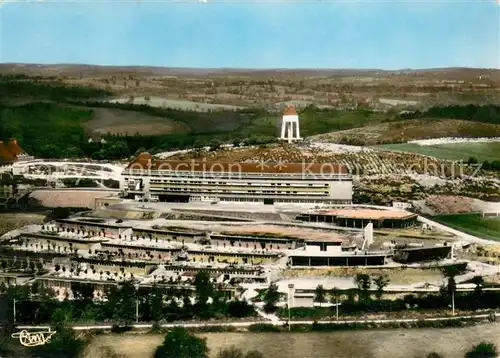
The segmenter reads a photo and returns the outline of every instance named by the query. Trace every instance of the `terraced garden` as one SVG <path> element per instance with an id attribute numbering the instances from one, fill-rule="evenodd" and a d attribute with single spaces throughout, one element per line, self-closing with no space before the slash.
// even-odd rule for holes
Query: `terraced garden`
<path id="1" fill-rule="evenodd" d="M 313 147 L 307 148 L 301 148 L 285 145 L 269 145 L 265 147 L 226 149 L 211 152 L 201 151 L 178 155 L 170 158 L 184 160 L 204 158 L 208 161 L 253 162 L 265 161 L 270 165 L 274 163 L 337 163 L 347 166 L 353 174 L 365 175 L 382 174 L 388 175 L 393 174 L 406 175 L 414 173 L 427 174 L 443 177 L 450 176 L 453 172 L 458 175 L 461 169 L 456 165 L 444 161 L 415 154 L 386 151 L 374 151 L 368 150 L 355 153 L 334 153 Z M 461 170 L 468 170 L 466 167 Z"/>

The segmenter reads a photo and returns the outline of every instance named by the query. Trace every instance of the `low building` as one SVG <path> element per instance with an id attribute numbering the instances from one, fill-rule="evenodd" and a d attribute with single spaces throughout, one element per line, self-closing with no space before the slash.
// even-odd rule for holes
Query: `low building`
<path id="1" fill-rule="evenodd" d="M 114 254 L 114 256 L 130 260 L 142 260 L 161 263 L 174 259 L 175 254 L 182 252 L 180 248 L 166 247 L 148 245 L 147 243 L 142 243 L 138 245 L 134 245 L 133 242 L 119 243 L 114 241 L 112 242 L 104 242 L 100 244 L 100 249 L 95 252 L 96 253 Z"/>
<path id="2" fill-rule="evenodd" d="M 26 154 L 20 146 L 16 139 L 11 139 L 6 143 L 0 140 L 0 166 L 5 165 L 9 165 L 20 160 L 28 160 L 33 158 Z"/>
<path id="3" fill-rule="evenodd" d="M 317 210 L 301 214 L 297 216 L 297 220 L 309 222 L 322 222 L 331 223 L 341 227 L 363 228 L 371 222 L 375 228 L 404 228 L 413 226 L 417 224 L 417 214 L 404 211 L 368 209 L 334 209 L 332 210 Z"/>
<path id="4" fill-rule="evenodd" d="M 271 237 L 272 236 L 248 236 L 236 235 L 210 234 L 210 245 L 213 247 L 228 247 L 252 249 L 263 249 L 276 250 L 278 251 L 288 249 L 292 250 L 305 245 L 303 239 Z"/>
<path id="5" fill-rule="evenodd" d="M 88 220 L 70 219 L 57 219 L 56 222 L 56 230 L 76 233 L 87 234 L 94 236 L 111 237 L 117 237 L 123 234 L 123 235 L 130 234 L 132 227 L 123 225 L 106 223 L 104 220 L 101 220 L 94 222 Z"/>
<path id="6" fill-rule="evenodd" d="M 168 242 L 175 241 L 183 243 L 193 243 L 206 237 L 205 232 L 194 230 L 182 230 L 146 228 L 132 228 L 132 235 L 138 238 L 149 238 L 155 240 L 163 240 Z"/>
<path id="7" fill-rule="evenodd" d="M 76 250 L 89 250 L 94 245 L 103 241 L 95 238 L 84 238 L 77 236 L 70 236 L 52 235 L 44 233 L 21 233 L 19 240 L 19 244 L 21 248 L 31 249 L 34 251 L 42 251 L 72 254 Z"/>
<path id="8" fill-rule="evenodd" d="M 307 267 L 330 266 L 381 266 L 387 263 L 386 262 L 387 254 L 382 252 L 381 253 L 371 252 L 362 253 L 322 252 L 299 252 L 288 255 L 288 260 L 287 265 L 293 267 Z"/>
<path id="9" fill-rule="evenodd" d="M 420 262 L 437 261 L 442 260 L 450 256 L 452 252 L 452 245 L 442 245 L 444 246 L 426 247 L 407 247 L 403 248 L 395 249 L 393 255 L 393 261 L 401 263 L 411 263 Z"/>
<path id="10" fill-rule="evenodd" d="M 21 272 L 9 272 L 3 271 L 1 272 L 0 273 L 0 284 L 3 284 L 2 283 L 6 286 L 10 286 L 23 285 L 34 278 L 36 276 L 33 274 Z"/>
<path id="11" fill-rule="evenodd" d="M 276 252 L 259 250 L 253 251 L 248 250 L 242 251 L 232 251 L 212 250 L 208 249 L 206 250 L 188 250 L 189 262 L 216 263 L 224 263 L 238 265 L 260 265 L 275 263 L 283 254 Z"/>

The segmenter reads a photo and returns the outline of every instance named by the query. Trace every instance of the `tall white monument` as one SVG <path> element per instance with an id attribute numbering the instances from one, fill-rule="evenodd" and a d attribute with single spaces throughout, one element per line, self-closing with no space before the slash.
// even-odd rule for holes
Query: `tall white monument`
<path id="1" fill-rule="evenodd" d="M 285 110 L 282 115 L 281 122 L 281 134 L 280 139 L 288 141 L 290 144 L 292 141 L 301 140 L 300 136 L 299 125 L 299 118 L 297 113 L 293 105 L 289 105 Z"/>
<path id="2" fill-rule="evenodd" d="M 373 242 L 373 223 L 369 222 L 364 229 L 364 238 L 362 248 L 362 250 L 368 249 L 369 247 Z"/>

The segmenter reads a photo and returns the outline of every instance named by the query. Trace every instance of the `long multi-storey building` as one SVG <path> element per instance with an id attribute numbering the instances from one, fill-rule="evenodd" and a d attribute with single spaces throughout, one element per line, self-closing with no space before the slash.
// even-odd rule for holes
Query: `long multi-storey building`
<path id="1" fill-rule="evenodd" d="M 204 201 L 230 201 L 261 202 L 265 204 L 284 203 L 350 204 L 352 199 L 352 177 L 345 166 L 328 163 L 240 163 L 197 161 L 180 161 L 158 160 L 148 153 L 141 153 L 122 173 L 122 191 L 127 198 L 177 202 Z"/>

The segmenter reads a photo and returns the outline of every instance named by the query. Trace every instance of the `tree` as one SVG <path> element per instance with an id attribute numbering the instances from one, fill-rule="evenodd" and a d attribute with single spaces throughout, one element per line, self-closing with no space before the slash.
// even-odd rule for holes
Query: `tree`
<path id="1" fill-rule="evenodd" d="M 252 351 L 248 351 L 245 355 L 245 358 L 264 358 L 263 354 L 259 351 L 255 350 L 250 350 Z"/>
<path id="2" fill-rule="evenodd" d="M 196 275 L 194 281 L 196 296 L 197 303 L 201 306 L 206 306 L 208 299 L 212 296 L 214 292 L 214 288 L 208 273 L 203 271 L 199 271 Z"/>
<path id="3" fill-rule="evenodd" d="M 66 305 L 59 307 L 54 310 L 51 317 L 51 321 L 52 323 L 57 325 L 66 324 L 72 321 L 73 317 L 73 307 L 69 305 Z"/>
<path id="4" fill-rule="evenodd" d="M 443 276 L 447 279 L 446 291 L 448 295 L 448 298 L 451 299 L 456 292 L 456 284 L 455 277 L 461 272 L 461 268 L 459 266 L 455 265 L 450 265 L 442 268 L 442 272 Z"/>
<path id="5" fill-rule="evenodd" d="M 239 317 L 239 318 L 251 316 L 255 311 L 254 312 L 254 307 L 251 305 L 247 303 L 249 302 L 242 300 L 243 301 L 236 300 L 232 301 L 227 304 L 227 313 L 231 316 L 235 317 Z"/>
<path id="6" fill-rule="evenodd" d="M 326 291 L 322 285 L 318 285 L 315 290 L 315 297 L 314 301 L 317 302 L 319 302 L 321 307 L 321 304 L 326 302 Z"/>
<path id="7" fill-rule="evenodd" d="M 444 357 L 440 354 L 436 352 L 432 352 L 430 353 L 425 357 L 428 358 L 442 358 Z"/>
<path id="8" fill-rule="evenodd" d="M 137 293 L 134 285 L 130 282 L 123 282 L 118 288 L 112 287 L 108 293 L 108 300 L 107 304 L 109 308 L 112 312 L 113 317 L 116 321 L 120 322 L 125 325 L 130 325 L 135 320 L 136 306 Z"/>
<path id="9" fill-rule="evenodd" d="M 341 292 L 337 287 L 333 287 L 330 291 L 330 302 L 335 305 L 335 310 L 337 319 L 338 319 L 339 311 L 339 307 L 340 301 L 339 303 L 341 296 Z"/>
<path id="10" fill-rule="evenodd" d="M 151 318 L 156 322 L 160 321 L 163 317 L 163 309 L 164 293 L 162 289 L 155 284 L 154 284 L 149 295 L 148 294 L 149 303 Z"/>
<path id="11" fill-rule="evenodd" d="M 469 157 L 467 161 L 467 163 L 468 165 L 477 164 L 478 162 L 477 158 L 473 157 Z"/>
<path id="12" fill-rule="evenodd" d="M 496 358 L 498 355 L 497 349 L 495 345 L 491 343 L 481 342 L 481 343 L 475 346 L 469 351 L 465 354 L 465 358 Z"/>
<path id="13" fill-rule="evenodd" d="M 176 327 L 166 335 L 162 344 L 157 349 L 153 358 L 208 358 L 209 350 L 205 338 L 200 338 L 190 333 L 184 328 L 180 327 Z"/>
<path id="14" fill-rule="evenodd" d="M 82 300 L 87 303 L 93 300 L 94 296 L 94 289 L 91 284 L 85 283 L 72 282 L 71 285 L 71 289 L 76 300 L 77 299 Z"/>
<path id="15" fill-rule="evenodd" d="M 484 280 L 482 276 L 478 275 L 476 275 L 471 279 L 471 283 L 475 284 L 476 285 L 474 291 L 476 295 L 480 296 L 482 293 L 482 287 L 484 283 Z"/>
<path id="16" fill-rule="evenodd" d="M 280 298 L 280 294 L 278 291 L 278 287 L 275 283 L 271 283 L 269 287 L 266 291 L 264 297 L 264 301 L 265 303 L 264 308 L 265 312 L 270 313 L 276 311 L 277 307 L 276 306 Z"/>
<path id="17" fill-rule="evenodd" d="M 377 288 L 376 294 L 376 298 L 379 300 L 382 298 L 383 292 L 385 288 L 389 283 L 390 282 L 387 276 L 385 275 L 381 275 L 377 277 L 373 280 L 373 281 Z"/>
<path id="18" fill-rule="evenodd" d="M 221 142 L 219 140 L 215 139 L 211 141 L 209 145 L 211 151 L 215 151 L 219 149 L 221 145 Z"/>
<path id="19" fill-rule="evenodd" d="M 340 299 L 341 295 L 341 294 L 340 290 L 336 287 L 334 287 L 330 290 L 329 295 L 330 293 L 330 302 L 333 304 L 337 304 Z"/>
<path id="20" fill-rule="evenodd" d="M 371 287 L 371 279 L 369 275 L 360 273 L 355 276 L 354 280 L 356 285 L 358 289 L 358 293 L 360 301 L 366 302 L 369 298 L 369 290 Z"/>

